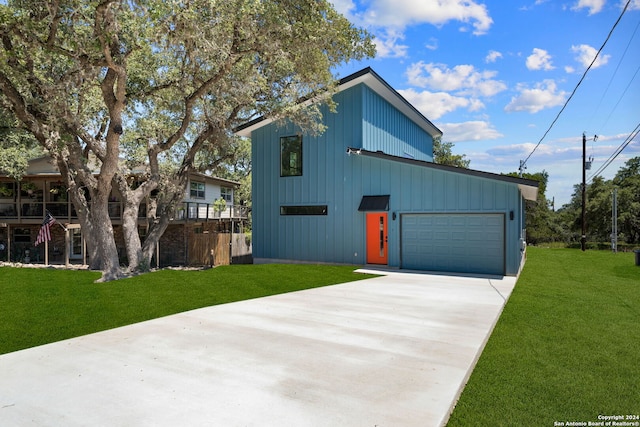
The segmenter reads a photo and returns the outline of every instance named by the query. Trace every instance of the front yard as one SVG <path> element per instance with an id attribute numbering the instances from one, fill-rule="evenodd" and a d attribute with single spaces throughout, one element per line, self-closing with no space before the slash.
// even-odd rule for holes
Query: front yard
<path id="1" fill-rule="evenodd" d="M 629 422 L 635 426 L 640 425 L 640 329 L 640 268 L 634 265 L 634 254 L 560 249 L 529 248 L 527 264 L 449 421 L 448 426 L 517 426 L 596 425 L 600 422 Z M 623 416 L 618 421 L 606 416 Z"/>
<path id="2" fill-rule="evenodd" d="M 356 267 L 316 265 L 234 265 L 199 271 L 164 270 L 117 281 L 99 284 L 93 283 L 101 274 L 96 272 L 0 267 L 0 354 L 27 348 L 185 311 L 208 306 L 363 279 L 373 276 L 353 272 Z"/>
<path id="3" fill-rule="evenodd" d="M 537 426 L 605 424 L 605 417 L 630 417 L 612 422 L 640 423 L 640 386 L 640 267 L 635 266 L 632 253 L 529 248 L 527 264 L 449 421 L 448 426 Z M 95 284 L 98 272 L 0 267 L 0 354 L 202 307 L 362 279 L 370 276 L 353 273 L 354 267 L 301 265 L 234 265 L 199 271 L 181 271 L 165 270 L 114 282 Z"/>

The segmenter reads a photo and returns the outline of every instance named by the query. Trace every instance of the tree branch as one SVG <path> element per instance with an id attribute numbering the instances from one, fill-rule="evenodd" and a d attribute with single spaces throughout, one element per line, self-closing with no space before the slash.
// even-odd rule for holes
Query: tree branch
<path id="1" fill-rule="evenodd" d="M 48 5 L 50 10 L 50 14 L 52 18 L 51 24 L 49 29 L 49 33 L 46 41 L 44 44 L 49 48 L 53 47 L 54 41 L 56 40 L 56 36 L 59 23 L 63 16 L 58 15 L 59 5 L 59 0 L 55 0 L 57 1 L 53 1 Z"/>

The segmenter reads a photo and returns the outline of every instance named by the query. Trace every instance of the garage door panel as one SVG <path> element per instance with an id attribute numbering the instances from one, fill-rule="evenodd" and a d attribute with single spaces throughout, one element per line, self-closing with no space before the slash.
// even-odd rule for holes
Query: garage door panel
<path id="1" fill-rule="evenodd" d="M 433 239 L 433 232 L 431 231 L 426 231 L 420 230 L 416 235 L 417 238 L 422 239 Z"/>
<path id="2" fill-rule="evenodd" d="M 502 237 L 494 234 L 487 233 L 487 234 L 485 237 L 487 244 L 495 244 L 500 245 L 502 244 L 502 240 L 499 238 Z"/>
<path id="3" fill-rule="evenodd" d="M 466 240 L 471 241 L 482 241 L 486 240 L 485 232 L 481 231 L 479 231 L 469 230 L 466 234 Z"/>
<path id="4" fill-rule="evenodd" d="M 487 222 L 485 218 L 475 217 L 467 217 L 467 225 L 472 226 L 476 226 L 480 227 L 484 226 Z"/>
<path id="5" fill-rule="evenodd" d="M 455 218 L 450 218 L 449 222 L 451 225 L 458 226 L 462 226 L 466 225 L 466 218 L 460 217 L 453 217 Z"/>
<path id="6" fill-rule="evenodd" d="M 466 240 L 466 234 L 462 231 L 453 231 L 451 234 L 451 239 L 455 241 L 462 241 Z"/>
<path id="7" fill-rule="evenodd" d="M 402 236 L 401 234 L 402 268 L 423 270 L 489 274 L 503 274 L 505 253 L 504 230 L 504 214 L 465 214 L 453 213 L 451 214 L 403 214 L 401 218 Z"/>
<path id="8" fill-rule="evenodd" d="M 450 220 L 450 218 L 443 217 L 441 216 L 436 216 L 438 217 L 434 217 L 434 222 L 436 225 L 445 226 L 449 224 Z"/>
<path id="9" fill-rule="evenodd" d="M 419 218 L 416 222 L 421 225 L 433 225 L 434 219 L 432 218 Z"/>
<path id="10" fill-rule="evenodd" d="M 502 215 L 494 215 L 496 216 L 487 217 L 486 220 L 486 225 L 489 226 L 503 227 L 504 218 Z"/>
<path id="11" fill-rule="evenodd" d="M 433 235 L 433 239 L 436 241 L 448 241 L 450 240 L 450 236 L 449 231 L 436 231 Z"/>

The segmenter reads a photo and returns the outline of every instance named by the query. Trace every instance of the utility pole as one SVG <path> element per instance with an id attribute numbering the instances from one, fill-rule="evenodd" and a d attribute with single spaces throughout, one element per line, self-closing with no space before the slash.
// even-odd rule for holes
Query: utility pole
<path id="1" fill-rule="evenodd" d="M 587 133 L 583 132 L 582 145 L 583 152 L 582 161 L 582 185 L 581 190 L 582 194 L 581 221 L 582 225 L 581 246 L 581 250 L 584 251 L 586 250 L 586 220 L 585 216 L 586 206 L 586 134 Z"/>
<path id="2" fill-rule="evenodd" d="M 591 157 L 589 161 L 589 165 L 587 168 L 586 153 L 586 132 L 583 132 L 582 145 L 583 156 L 582 157 L 582 210 L 581 214 L 582 222 L 581 250 L 584 251 L 586 250 L 586 171 L 588 167 L 590 169 L 593 160 Z M 593 141 L 597 140 L 598 136 L 594 134 Z"/>
<path id="3" fill-rule="evenodd" d="M 617 233 L 618 235 L 617 226 L 617 188 L 614 187 L 612 195 L 612 232 L 611 236 L 612 242 L 612 251 L 617 254 Z"/>
<path id="4" fill-rule="evenodd" d="M 519 173 L 519 177 L 522 178 L 523 176 L 523 171 L 527 169 L 525 161 L 521 160 L 520 159 Z"/>

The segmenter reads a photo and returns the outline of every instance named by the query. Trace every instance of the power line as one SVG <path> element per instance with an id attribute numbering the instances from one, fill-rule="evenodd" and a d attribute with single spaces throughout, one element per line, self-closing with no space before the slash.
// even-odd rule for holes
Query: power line
<path id="1" fill-rule="evenodd" d="M 593 114 L 591 120 L 595 116 L 601 105 L 611 85 L 614 80 L 621 65 L 625 58 L 631 44 L 640 26 L 640 21 L 639 21 L 635 28 L 615 69 L 603 93 Z M 609 114 L 602 127 L 604 127 L 610 118 L 613 111 L 618 106 L 619 101 Z M 628 85 L 627 87 L 622 95 L 620 99 L 624 96 L 628 88 Z M 631 80 L 635 79 L 635 73 Z"/>
<path id="2" fill-rule="evenodd" d="M 631 79 L 618 99 L 618 100 L 607 117 L 603 125 L 603 127 L 607 124 L 614 111 L 616 110 L 619 104 L 623 98 L 626 94 L 633 81 L 634 81 L 640 70 L 640 66 L 639 65 Z"/>
<path id="3" fill-rule="evenodd" d="M 602 173 L 618 156 L 637 136 L 640 132 L 640 123 L 635 127 L 635 128 L 623 142 L 605 162 L 594 174 L 589 177 L 589 182 Z"/>
<path id="4" fill-rule="evenodd" d="M 545 132 L 542 137 L 525 160 L 520 162 L 520 166 L 521 170 L 525 167 L 526 163 L 540 145 L 557 121 L 562 113 L 565 109 L 570 101 L 585 78 L 588 72 L 596 61 L 623 16 L 632 0 L 628 0 L 624 8 L 608 34 L 605 40 L 592 61 L 584 72 L 582 76 L 561 109 L 556 116 L 549 127 Z"/>

